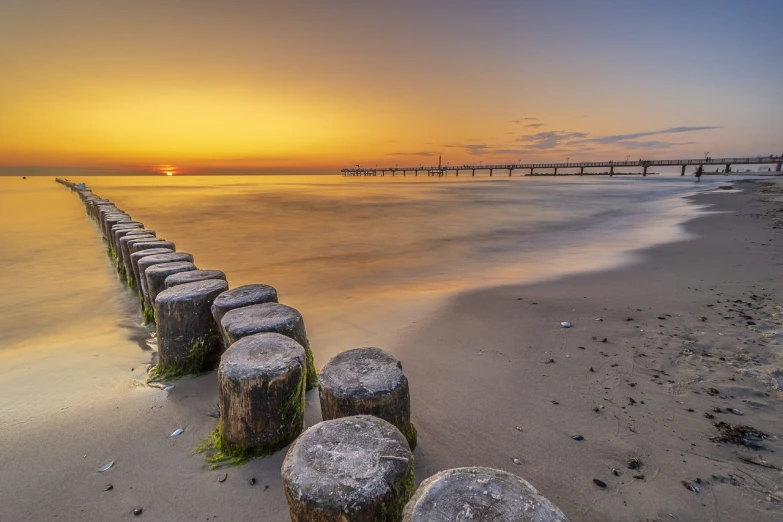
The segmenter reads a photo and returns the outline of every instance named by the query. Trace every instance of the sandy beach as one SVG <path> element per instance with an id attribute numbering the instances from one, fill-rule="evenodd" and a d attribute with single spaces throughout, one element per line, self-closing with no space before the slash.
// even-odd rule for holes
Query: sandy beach
<path id="1" fill-rule="evenodd" d="M 717 521 L 721 520 L 776 521 L 783 517 L 783 421 L 780 300 L 783 244 L 774 223 L 783 208 L 783 196 L 774 182 L 734 184 L 740 191 L 721 191 L 694 196 L 695 202 L 714 211 L 684 225 L 693 238 L 637 252 L 636 262 L 620 269 L 584 274 L 532 285 L 495 287 L 459 294 L 434 315 L 423 317 L 392 346 L 384 347 L 400 358 L 411 385 L 412 417 L 420 436 L 415 458 L 417 481 L 450 467 L 479 465 L 505 469 L 530 481 L 573 521 Z M 284 452 L 238 467 L 209 471 L 193 449 L 215 428 L 216 375 L 180 379 L 170 393 L 144 384 L 142 375 L 150 357 L 140 352 L 119 386 L 115 407 L 95 409 L 89 401 L 80 401 L 45 419 L 0 429 L 0 520 L 120 520 L 134 518 L 133 511 L 141 507 L 147 520 L 289 520 L 279 474 Z M 759 449 L 715 440 L 718 422 L 750 426 L 766 434 Z M 316 389 L 307 394 L 306 426 L 321 420 Z M 106 473 L 96 471 L 110 460 L 116 462 Z M 176 438 L 168 436 L 178 427 L 186 431 Z"/>

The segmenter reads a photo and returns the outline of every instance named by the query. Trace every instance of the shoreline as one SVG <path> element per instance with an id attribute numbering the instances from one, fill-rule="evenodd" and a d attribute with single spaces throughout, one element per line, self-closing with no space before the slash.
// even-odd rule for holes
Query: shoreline
<path id="1" fill-rule="evenodd" d="M 714 379 L 725 372 L 716 366 L 713 376 L 685 371 L 669 345 L 658 354 L 656 313 L 671 313 L 674 317 L 660 321 L 681 336 L 687 328 L 697 347 L 720 337 L 695 334 L 693 303 L 680 305 L 663 292 L 703 300 L 708 292 L 680 287 L 694 277 L 708 277 L 715 292 L 740 294 L 761 276 L 747 272 L 732 283 L 717 282 L 731 274 L 736 255 L 699 271 L 675 265 L 681 257 L 693 261 L 692 249 L 719 248 L 714 227 L 741 234 L 752 217 L 740 216 L 743 226 L 731 221 L 736 215 L 710 213 L 688 221 L 683 227 L 701 237 L 642 249 L 640 260 L 629 265 L 526 285 L 506 285 L 461 293 L 405 331 L 396 342 L 384 347 L 400 358 L 411 384 L 412 419 L 419 429 L 419 445 L 415 453 L 417 482 L 448 467 L 479 465 L 501 468 L 524 477 L 574 520 L 672 520 L 716 520 L 714 512 L 730 513 L 732 506 L 760 509 L 747 477 L 704 486 L 699 496 L 681 486 L 680 480 L 709 479 L 703 459 L 735 466 L 720 448 L 709 453 L 702 407 L 719 401 L 682 385 L 691 378 Z M 141 505 L 152 518 L 186 519 L 210 516 L 230 521 L 261 512 L 267 520 L 289 520 L 278 473 L 284 452 L 224 471 L 204 471 L 202 458 L 190 454 L 215 425 L 207 415 L 217 396 L 215 374 L 180 380 L 170 394 L 127 380 L 132 393 L 117 405 L 94 409 L 76 406 L 71 417 L 64 415 L 18 430 L 16 437 L 25 439 L 24 451 L 3 458 L 2 465 L 10 472 L 0 482 L 9 519 L 61 518 L 88 520 L 117 519 Z M 717 419 L 746 422 L 772 434 L 782 434 L 779 396 L 741 417 Z M 663 418 L 682 435 L 649 441 L 651 430 L 672 405 L 664 400 L 669 394 L 695 410 Z M 690 198 L 715 201 L 730 212 L 748 212 L 749 194 L 699 194 Z M 666 364 L 667 379 L 653 384 L 640 368 L 654 358 Z M 304 419 L 309 427 L 320 419 L 317 392 L 310 391 Z M 780 236 L 764 227 L 749 232 L 748 239 L 725 235 L 734 244 Z M 633 479 L 622 459 L 638 453 L 645 479 Z M 674 461 L 666 453 L 679 451 L 698 464 L 670 471 Z M 776 243 L 752 253 L 757 264 L 781 252 L 781 245 Z M 769 509 L 756 513 L 757 520 L 774 520 L 781 504 L 765 500 Z M 617 389 L 636 396 L 636 405 L 615 406 Z M 748 376 L 739 395 L 761 403 L 751 392 L 759 389 Z M 761 481 L 772 470 L 741 463 Z M 97 467 L 112 459 L 118 462 L 109 474 L 96 473 Z M 630 356 L 627 349 L 631 343 L 648 353 L 647 357 Z M 694 440 L 705 457 L 688 446 L 680 448 L 680 439 Z M 669 268 L 668 277 L 650 282 L 648 275 Z M 606 490 L 597 490 L 591 481 L 594 476 L 610 484 Z M 181 426 L 187 432 L 173 440 L 167 436 Z M 713 502 L 712 516 L 702 504 L 707 497 Z M 610 337 L 606 344 L 592 341 L 592 335 Z M 101 491 L 107 481 L 114 485 L 114 494 Z M 560 329 L 559 321 L 572 321 L 573 329 Z M 246 482 L 253 476 L 259 484 L 254 491 Z M 224 485 L 216 481 L 225 471 L 230 476 Z M 585 375 L 601 377 L 601 384 L 586 380 Z M 606 476 L 613 467 L 621 472 L 621 477 Z M 584 374 L 585 365 L 595 366 L 596 373 Z M 686 317 L 675 325 L 678 307 Z M 578 433 L 586 438 L 578 443 L 569 436 Z M 597 416 L 591 407 L 597 404 L 605 407 Z M 783 465 L 767 452 L 767 461 Z M 749 408 L 738 398 L 736 408 Z M 764 278 L 780 274 L 770 269 Z M 626 418 L 628 410 L 641 415 Z"/>
<path id="2" fill-rule="evenodd" d="M 719 421 L 751 425 L 775 437 L 783 433 L 781 393 L 766 388 L 750 374 L 770 363 L 780 368 L 780 335 L 766 324 L 780 324 L 775 296 L 782 292 L 775 258 L 782 250 L 777 232 L 755 215 L 753 183 L 741 183 L 750 193 L 691 195 L 698 204 L 712 204 L 711 212 L 684 224 L 694 239 L 643 249 L 640 262 L 628 266 L 529 285 L 509 285 L 463 293 L 395 348 L 412 383 L 412 413 L 419 430 L 417 477 L 460 465 L 489 465 L 521 475 L 574 520 L 779 520 L 781 508 L 778 471 L 738 461 L 732 445 L 709 442 L 718 432 L 711 424 Z M 725 296 L 747 301 L 749 293 L 757 293 L 763 310 L 749 312 L 759 324 L 750 326 L 718 317 L 717 312 L 735 317 Z M 713 413 L 715 420 L 704 417 L 716 407 L 740 409 L 744 416 Z M 681 484 L 699 478 L 704 483 L 698 496 Z M 644 463 L 637 474 L 626 468 L 627 459 L 636 457 Z M 775 467 L 783 467 L 779 452 L 762 454 Z M 601 491 L 592 482 L 595 477 L 610 484 Z M 769 440 L 768 448 L 782 450 L 780 440 Z M 720 396 L 707 395 L 702 388 L 718 388 Z M 753 360 L 745 377 L 737 368 Z M 572 321 L 573 329 L 560 328 L 560 321 Z M 579 434 L 586 440 L 577 442 L 570 437 Z"/>

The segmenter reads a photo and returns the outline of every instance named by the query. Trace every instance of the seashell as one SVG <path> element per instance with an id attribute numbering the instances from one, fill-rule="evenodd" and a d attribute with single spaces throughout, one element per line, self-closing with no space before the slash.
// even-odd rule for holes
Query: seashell
<path id="1" fill-rule="evenodd" d="M 169 436 L 174 437 L 181 435 L 183 432 L 184 434 L 184 429 L 177 429 Z"/>
<path id="2" fill-rule="evenodd" d="M 100 472 L 104 472 L 111 468 L 113 466 L 115 461 L 114 462 L 113 460 L 108 463 L 102 466 L 97 470 Z"/>

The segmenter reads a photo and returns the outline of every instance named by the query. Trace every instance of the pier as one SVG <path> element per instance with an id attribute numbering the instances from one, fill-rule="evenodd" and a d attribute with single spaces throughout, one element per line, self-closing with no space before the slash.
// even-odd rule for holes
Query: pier
<path id="1" fill-rule="evenodd" d="M 392 176 L 400 175 L 405 176 L 410 173 L 417 177 L 420 173 L 436 177 L 445 177 L 451 172 L 458 177 L 461 172 L 475 176 L 477 171 L 488 171 L 491 178 L 497 171 L 512 176 L 514 171 L 522 171 L 524 176 L 604 175 L 608 176 L 623 175 L 647 175 L 649 167 L 681 167 L 680 175 L 684 176 L 688 167 L 703 167 L 715 166 L 723 169 L 723 173 L 732 173 L 732 167 L 740 165 L 775 165 L 774 172 L 780 172 L 783 165 L 783 156 L 768 156 L 764 157 L 702 158 L 697 159 L 647 160 L 550 163 L 539 163 L 485 164 L 442 165 L 441 161 L 435 166 L 367 168 L 359 166 L 341 169 L 342 176 L 384 176 L 388 174 Z M 640 173 L 614 172 L 618 168 L 628 168 L 641 169 Z M 585 169 L 607 169 L 600 172 L 585 172 Z"/>

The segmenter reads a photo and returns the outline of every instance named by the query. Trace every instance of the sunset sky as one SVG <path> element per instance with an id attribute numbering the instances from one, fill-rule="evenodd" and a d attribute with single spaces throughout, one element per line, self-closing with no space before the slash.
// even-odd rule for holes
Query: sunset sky
<path id="1" fill-rule="evenodd" d="M 441 153 L 444 163 L 513 162 L 643 158 L 757 155 L 783 154 L 783 1 L 661 0 L 521 0 L 273 1 L 247 0 L 0 0 L 0 173 L 18 172 L 20 167 L 76 167 L 108 172 L 156 172 L 169 165 L 179 173 L 334 172 L 347 165 L 413 165 L 433 163 Z"/>

